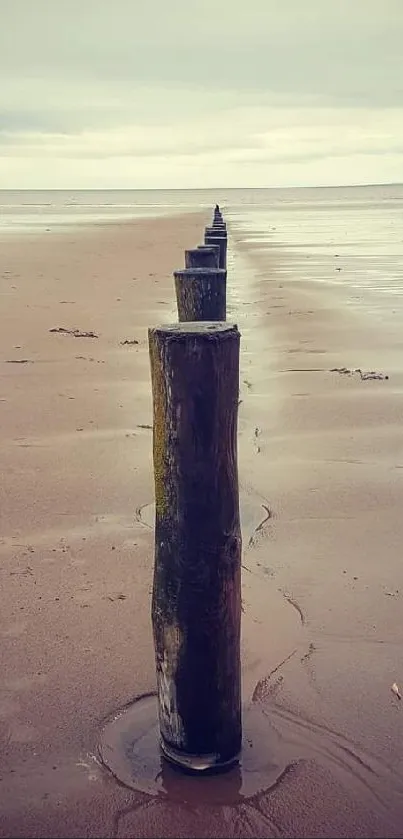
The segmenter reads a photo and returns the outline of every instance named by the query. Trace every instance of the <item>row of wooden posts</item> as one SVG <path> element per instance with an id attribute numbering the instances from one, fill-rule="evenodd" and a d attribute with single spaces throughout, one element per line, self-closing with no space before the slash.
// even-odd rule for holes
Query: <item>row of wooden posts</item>
<path id="1" fill-rule="evenodd" d="M 204 244 L 185 253 L 185 268 L 174 272 L 179 323 L 150 328 L 149 339 L 153 401 L 153 449 L 155 488 L 155 558 L 152 603 L 152 619 L 156 664 L 160 743 L 163 755 L 183 769 L 198 772 L 221 769 L 232 765 L 239 758 L 242 736 L 241 708 L 240 628 L 241 616 L 241 539 L 237 461 L 237 431 L 240 336 L 236 325 L 226 322 L 227 232 L 221 211 L 217 204 L 211 225 L 205 229 Z"/>

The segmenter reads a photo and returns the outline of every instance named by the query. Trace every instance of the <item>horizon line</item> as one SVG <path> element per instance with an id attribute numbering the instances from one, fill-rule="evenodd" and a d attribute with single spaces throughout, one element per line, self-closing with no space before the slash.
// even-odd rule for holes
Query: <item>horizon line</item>
<path id="1" fill-rule="evenodd" d="M 403 186 L 403 181 L 391 182 L 374 182 L 313 185 L 304 185 L 270 186 L 258 187 L 254 186 L 232 187 L 119 187 L 0 187 L 0 192 L 43 192 L 60 191 L 69 192 L 73 191 L 80 192 L 88 192 L 99 191 L 106 192 L 127 191 L 134 192 L 132 191 L 183 192 L 194 192 L 235 191 L 250 190 L 252 191 L 300 189 L 332 189 L 355 188 L 382 186 Z"/>

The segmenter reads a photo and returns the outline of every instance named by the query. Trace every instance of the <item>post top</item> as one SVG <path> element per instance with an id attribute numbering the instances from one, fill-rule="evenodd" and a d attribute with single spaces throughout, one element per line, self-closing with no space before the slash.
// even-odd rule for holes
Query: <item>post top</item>
<path id="1" fill-rule="evenodd" d="M 226 270 L 222 268 L 216 267 L 206 267 L 193 267 L 181 269 L 174 270 L 173 274 L 175 278 L 176 277 L 197 276 L 206 275 L 210 276 L 215 275 L 222 277 L 226 274 Z"/>
<path id="2" fill-rule="evenodd" d="M 200 335 L 213 336 L 217 334 L 224 335 L 239 335 L 237 324 L 231 323 L 225 321 L 191 322 L 188 321 L 171 324 L 164 324 L 149 328 L 149 334 L 158 333 L 175 336 L 198 336 Z"/>
<path id="3" fill-rule="evenodd" d="M 198 246 L 194 248 L 190 248 L 185 250 L 185 253 L 196 253 L 200 250 L 206 250 L 212 252 L 210 253 L 214 253 L 219 249 L 219 245 L 213 245 L 205 244 L 203 245 L 198 245 Z"/>

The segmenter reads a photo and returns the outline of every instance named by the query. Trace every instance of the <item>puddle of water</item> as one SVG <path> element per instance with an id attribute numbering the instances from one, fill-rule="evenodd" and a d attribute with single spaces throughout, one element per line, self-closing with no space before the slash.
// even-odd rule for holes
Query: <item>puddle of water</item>
<path id="1" fill-rule="evenodd" d="M 159 748 L 158 716 L 156 695 L 150 695 L 140 698 L 104 727 L 99 748 L 102 761 L 119 781 L 129 787 L 155 796 L 162 795 L 181 802 L 200 804 L 234 804 L 267 790 L 276 783 L 288 767 L 287 752 L 284 748 L 277 733 L 257 705 L 252 705 L 245 709 L 243 714 L 244 744 L 239 763 L 226 772 L 212 774 L 204 773 L 200 775 L 188 774 L 177 769 L 165 760 Z"/>

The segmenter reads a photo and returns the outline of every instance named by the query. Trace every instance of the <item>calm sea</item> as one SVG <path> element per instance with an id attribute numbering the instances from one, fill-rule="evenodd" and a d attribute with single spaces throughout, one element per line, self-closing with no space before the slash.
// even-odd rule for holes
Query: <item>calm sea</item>
<path id="1" fill-rule="evenodd" d="M 354 291 L 365 289 L 380 300 L 386 294 L 389 305 L 392 297 L 403 309 L 403 184 L 374 186 L 319 188 L 202 190 L 0 191 L 0 240 L 15 235 L 61 230 L 66 227 L 168 215 L 211 209 L 219 201 L 236 238 L 259 250 L 263 258 L 275 249 L 277 256 L 281 250 L 281 260 L 276 259 L 277 271 L 309 281 L 332 283 L 348 288 L 348 302 L 354 306 Z"/>

